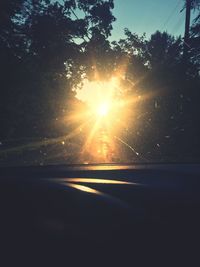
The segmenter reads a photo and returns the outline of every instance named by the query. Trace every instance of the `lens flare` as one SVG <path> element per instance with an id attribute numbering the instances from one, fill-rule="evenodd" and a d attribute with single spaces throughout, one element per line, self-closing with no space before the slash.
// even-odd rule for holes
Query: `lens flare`
<path id="1" fill-rule="evenodd" d="M 79 141 L 81 145 L 79 156 L 81 162 L 98 163 L 109 163 L 121 161 L 122 156 L 124 161 L 127 161 L 131 150 L 135 157 L 140 157 L 139 153 L 130 145 L 124 141 L 124 136 L 129 136 L 132 132 L 129 133 L 129 127 L 135 127 L 135 131 L 136 133 L 139 123 L 138 119 L 139 112 L 142 112 L 144 101 L 152 95 L 138 95 L 134 84 L 127 81 L 122 74 L 124 69 L 122 66 L 122 70 L 117 73 L 109 79 L 99 79 L 98 77 L 94 80 L 83 79 L 80 85 L 74 89 L 75 93 L 77 109 L 74 104 L 74 112 L 66 122 L 77 125 L 78 130 L 73 134 L 79 134 Z M 126 158 L 126 152 L 128 148 L 130 150 Z M 81 126 L 81 131 L 79 130 Z"/>
<path id="2" fill-rule="evenodd" d="M 85 80 L 82 84 L 80 88 L 76 90 L 76 98 L 82 101 L 85 105 L 87 111 L 88 117 L 84 117 L 85 111 L 78 116 L 82 116 L 85 120 L 89 121 L 88 126 L 85 130 L 85 140 L 81 152 L 81 157 L 91 162 L 91 159 L 96 162 L 113 162 L 115 156 L 117 152 L 117 146 L 113 136 L 120 131 L 121 126 L 119 124 L 118 119 L 123 117 L 125 108 L 121 104 L 122 101 L 121 96 L 121 89 L 120 78 L 116 77 L 112 77 L 108 80 L 97 80 L 93 81 Z"/>
<path id="3" fill-rule="evenodd" d="M 100 104 L 97 108 L 96 113 L 97 111 L 97 115 L 101 116 L 99 117 L 104 117 L 108 115 L 110 107 L 108 103 L 104 103 Z"/>

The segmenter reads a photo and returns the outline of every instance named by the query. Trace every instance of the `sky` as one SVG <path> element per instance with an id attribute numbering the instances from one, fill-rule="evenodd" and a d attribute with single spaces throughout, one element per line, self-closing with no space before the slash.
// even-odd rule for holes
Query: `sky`
<path id="1" fill-rule="evenodd" d="M 184 0 L 114 0 L 115 7 L 113 13 L 117 20 L 113 24 L 113 29 L 111 39 L 116 40 L 120 39 L 124 36 L 123 31 L 124 28 L 128 28 L 132 32 L 134 32 L 140 35 L 145 32 L 147 37 L 148 37 L 157 30 L 163 31 L 165 30 L 169 33 L 178 36 L 183 34 L 184 30 L 185 10 L 182 12 L 179 11 L 183 8 Z"/>

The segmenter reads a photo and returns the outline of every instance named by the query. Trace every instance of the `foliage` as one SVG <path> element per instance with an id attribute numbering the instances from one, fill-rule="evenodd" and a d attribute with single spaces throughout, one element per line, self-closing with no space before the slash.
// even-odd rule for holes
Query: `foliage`
<path id="1" fill-rule="evenodd" d="M 200 16 L 198 15 L 191 29 L 190 60 L 185 74 L 182 58 L 183 54 L 183 46 L 182 39 L 170 35 L 166 32 L 156 31 L 149 39 L 125 29 L 125 38 L 111 43 L 109 39 L 115 19 L 112 13 L 114 6 L 113 0 L 66 0 L 62 1 L 40 0 L 2 0 L 0 4 L 0 74 L 1 93 L 0 104 L 1 140 L 12 138 L 27 137 L 46 137 L 59 136 L 72 129 L 73 125 L 65 125 L 60 122 L 64 116 L 73 110 L 72 103 L 76 103 L 82 109 L 84 105 L 76 99 L 73 89 L 82 81 L 83 77 L 90 79 L 108 79 L 114 74 L 120 75 L 123 86 L 123 93 L 125 97 L 152 96 L 138 106 L 139 112 L 134 116 L 131 112 L 131 119 L 134 123 L 130 123 L 122 134 L 129 143 L 133 145 L 147 157 L 158 158 L 162 155 L 170 155 L 178 151 L 198 154 L 198 150 L 190 149 L 198 144 L 198 127 L 192 127 L 191 122 L 199 111 L 199 76 L 200 52 L 199 44 L 200 32 Z M 192 6 L 197 8 L 198 1 L 194 1 Z M 187 139 L 191 140 L 190 144 L 184 141 Z"/>

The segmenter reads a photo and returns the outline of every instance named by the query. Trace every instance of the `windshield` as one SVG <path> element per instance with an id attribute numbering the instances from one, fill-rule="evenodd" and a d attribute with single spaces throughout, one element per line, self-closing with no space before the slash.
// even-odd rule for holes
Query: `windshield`
<path id="1" fill-rule="evenodd" d="M 100 0 L 0 0 L 0 86 L 1 90 L 0 105 L 0 165 L 33 165 L 111 163 L 185 162 L 199 162 L 200 158 L 199 146 L 200 82 L 200 0 L 139 1 Z"/>

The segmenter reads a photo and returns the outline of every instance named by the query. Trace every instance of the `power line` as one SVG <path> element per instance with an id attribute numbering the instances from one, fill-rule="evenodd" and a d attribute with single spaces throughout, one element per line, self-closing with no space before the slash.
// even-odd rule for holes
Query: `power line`
<path id="1" fill-rule="evenodd" d="M 179 0 L 174 8 L 171 12 L 166 20 L 163 25 L 162 30 L 165 30 L 165 28 L 171 19 L 174 15 L 179 6 L 182 1 L 183 0 Z"/>
<path id="2" fill-rule="evenodd" d="M 173 28 L 171 32 L 174 36 L 175 35 L 184 22 L 184 18 L 185 20 L 184 16 L 181 16 L 178 20 L 174 27 Z"/>

